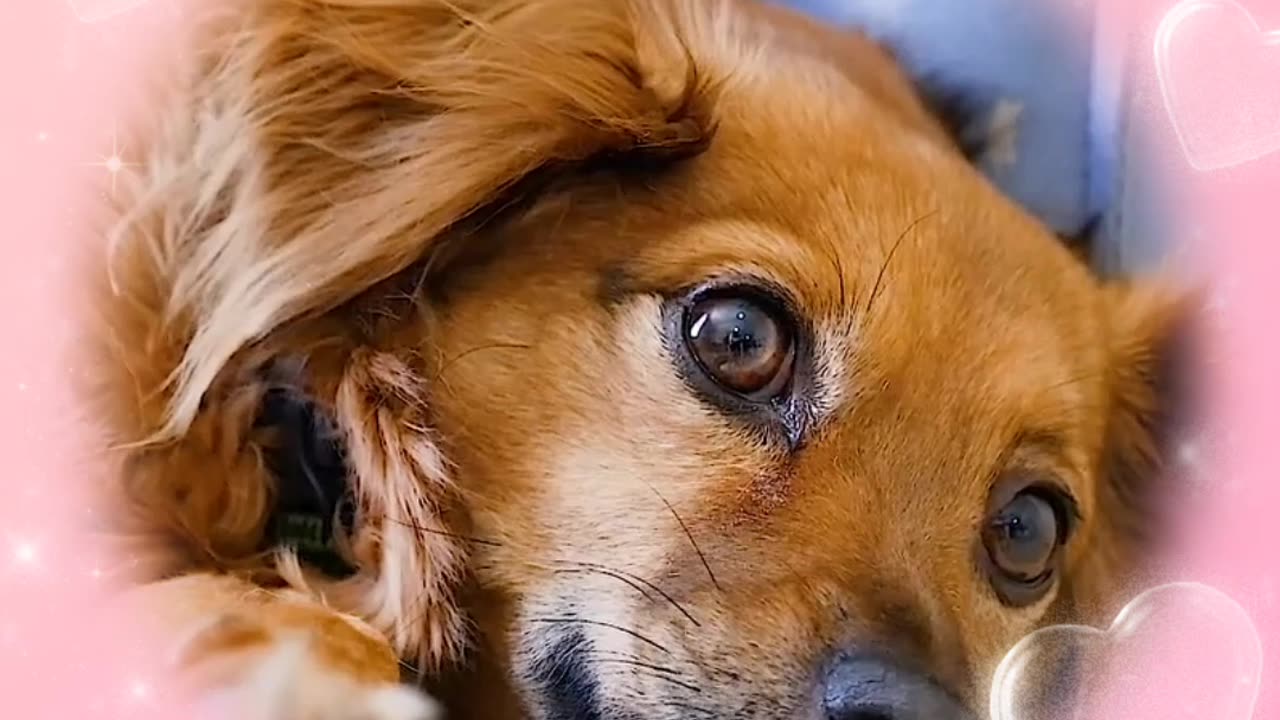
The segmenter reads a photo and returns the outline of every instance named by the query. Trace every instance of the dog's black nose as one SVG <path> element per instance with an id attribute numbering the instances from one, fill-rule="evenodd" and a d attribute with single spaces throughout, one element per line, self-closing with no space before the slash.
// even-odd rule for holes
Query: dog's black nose
<path id="1" fill-rule="evenodd" d="M 928 678 L 875 655 L 843 654 L 833 659 L 826 671 L 822 692 L 823 716 L 828 720 L 969 720 L 973 717 L 948 693 Z"/>

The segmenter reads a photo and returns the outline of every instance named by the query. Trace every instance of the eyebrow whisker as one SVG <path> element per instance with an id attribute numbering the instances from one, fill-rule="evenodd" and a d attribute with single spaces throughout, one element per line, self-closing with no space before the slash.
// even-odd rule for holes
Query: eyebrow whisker
<path id="1" fill-rule="evenodd" d="M 926 220 L 938 214 L 937 209 L 915 219 L 902 231 L 887 254 L 879 270 L 874 284 L 864 310 L 864 315 L 869 315 L 876 299 L 882 288 L 882 284 L 888 268 L 904 239 L 919 225 Z"/>

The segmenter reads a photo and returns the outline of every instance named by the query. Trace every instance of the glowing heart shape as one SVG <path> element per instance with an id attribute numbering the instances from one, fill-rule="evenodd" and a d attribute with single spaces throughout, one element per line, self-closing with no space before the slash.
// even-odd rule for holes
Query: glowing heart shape
<path id="1" fill-rule="evenodd" d="M 1179 582 L 1147 591 L 1127 605 L 1108 630 L 1062 625 L 1045 628 L 1026 637 L 1013 648 L 996 671 L 991 695 L 990 720 L 1251 720 L 1257 699 L 1262 665 L 1262 647 L 1257 631 L 1246 612 L 1229 597 L 1204 585 Z"/>
<path id="2" fill-rule="evenodd" d="M 1155 46 L 1157 71 L 1164 100 L 1187 159 L 1195 169 L 1205 171 L 1234 166 L 1280 150 L 1280 32 L 1263 33 L 1247 10 L 1229 0 L 1186 0 L 1173 8 L 1163 19 L 1157 31 Z"/>
<path id="3" fill-rule="evenodd" d="M 82 22 L 91 23 L 99 22 L 124 13 L 145 4 L 148 0 L 68 0 L 71 9 Z"/>

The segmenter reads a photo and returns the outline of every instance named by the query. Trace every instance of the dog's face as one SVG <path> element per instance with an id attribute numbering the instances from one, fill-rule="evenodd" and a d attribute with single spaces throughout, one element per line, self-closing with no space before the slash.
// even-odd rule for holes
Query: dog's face
<path id="1" fill-rule="evenodd" d="M 737 84 L 717 97 L 717 130 L 704 151 L 669 168 L 641 174 L 583 173 L 543 191 L 532 204 L 469 238 L 477 260 L 460 260 L 436 281 L 427 342 L 440 358 L 432 412 L 462 484 L 480 594 L 479 625 L 533 717 L 550 720 L 600 718 L 960 718 L 978 715 L 996 662 L 1078 584 L 1092 582 L 1083 556 L 1110 553 L 1105 523 L 1109 441 L 1130 331 L 1118 293 L 1105 288 L 1047 232 L 992 191 L 964 161 L 855 92 L 803 86 L 780 73 Z"/>
<path id="2" fill-rule="evenodd" d="M 449 2 L 294 0 L 256 5 L 253 33 L 236 33 L 236 61 L 215 68 L 209 113 L 253 105 L 239 168 L 201 198 L 209 246 L 183 256 L 190 302 L 169 315 L 191 325 L 162 335 L 184 345 L 134 361 L 121 388 L 178 378 L 160 427 L 207 426 L 210 449 L 231 425 L 224 409 L 250 405 L 235 385 L 269 355 L 310 355 L 313 389 L 346 433 L 368 533 L 364 575 L 329 597 L 366 615 L 403 650 L 425 645 L 442 661 L 464 613 L 525 713 L 539 720 L 714 718 L 910 719 L 979 717 L 994 666 L 1019 637 L 1051 618 L 1079 618 L 1107 607 L 1140 535 L 1161 414 L 1158 360 L 1178 313 L 1159 293 L 1102 284 L 1048 232 L 994 191 L 951 145 L 891 62 L 871 44 L 748 4 L 535 0 L 478 3 L 470 16 Z M 208 501 L 184 503 L 182 526 L 223 557 L 252 548 L 256 519 L 210 486 Z M 496 689 L 483 685 L 458 701 L 462 714 L 493 718 Z M 430 621 L 415 626 L 417 606 L 386 598 L 421 588 Z M 192 440 L 169 463 L 214 456 Z M 146 245 L 123 261 L 145 269 L 159 253 Z M 137 308 L 154 302 L 145 280 L 129 298 Z M 228 495 L 257 476 L 237 466 Z M 472 589 L 450 594 L 460 576 Z"/>
<path id="3" fill-rule="evenodd" d="M 705 153 L 660 177 L 637 183 L 582 180 L 492 233 L 503 252 L 443 289 L 430 339 L 442 359 L 433 411 L 459 474 L 479 545 L 474 567 L 480 584 L 506 597 L 501 616 L 487 619 L 536 718 L 725 717 L 942 718 L 981 697 L 985 680 L 1004 651 L 1038 622 L 1072 572 L 1072 557 L 1089 552 L 1089 526 L 1095 521 L 1112 377 L 1109 298 L 1057 240 L 1010 208 L 960 162 L 855 106 L 806 119 L 817 99 L 764 89 L 739 101 L 756 109 L 725 121 Z M 851 700 L 858 711 L 821 715 L 823 706 Z"/>

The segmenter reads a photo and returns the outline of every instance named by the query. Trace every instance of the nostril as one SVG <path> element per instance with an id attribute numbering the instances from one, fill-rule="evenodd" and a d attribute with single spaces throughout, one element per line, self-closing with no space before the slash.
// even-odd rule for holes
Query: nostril
<path id="1" fill-rule="evenodd" d="M 908 715 L 904 715 L 889 706 L 873 703 L 864 703 L 852 698 L 845 698 L 840 701 L 832 703 L 829 698 L 824 704 L 825 720 L 901 720 L 905 717 L 915 717 Z"/>
<path id="2" fill-rule="evenodd" d="M 855 708 L 848 711 L 827 709 L 826 714 L 826 720 L 897 720 L 891 709 L 874 707 L 867 708 Z"/>

